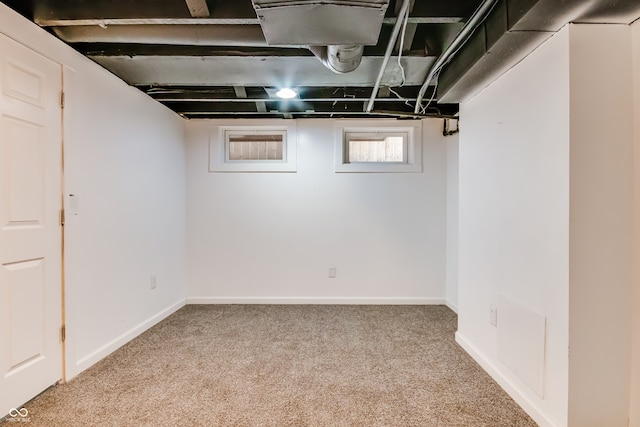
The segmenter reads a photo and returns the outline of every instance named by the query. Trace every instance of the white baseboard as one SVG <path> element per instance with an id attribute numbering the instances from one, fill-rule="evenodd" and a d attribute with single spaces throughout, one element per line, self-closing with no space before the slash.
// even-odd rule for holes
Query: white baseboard
<path id="1" fill-rule="evenodd" d="M 457 305 L 448 300 L 446 300 L 445 305 L 453 311 L 454 313 L 458 314 L 458 309 Z"/>
<path id="2" fill-rule="evenodd" d="M 175 312 L 186 305 L 186 300 L 182 299 L 153 316 L 147 319 L 128 331 L 106 344 L 87 356 L 82 358 L 77 361 L 72 372 L 67 372 L 67 381 L 90 367 L 122 346 Z"/>
<path id="3" fill-rule="evenodd" d="M 486 371 L 525 411 L 536 423 L 542 427 L 559 427 L 559 425 L 548 418 L 537 404 L 526 396 L 516 384 L 510 380 L 503 369 L 492 362 L 460 333 L 456 331 L 455 338 L 457 343 Z"/>
<path id="4" fill-rule="evenodd" d="M 338 297 L 189 297 L 186 304 L 290 304 L 309 305 L 313 304 L 322 305 L 329 305 L 333 304 L 338 305 L 445 305 L 445 299 L 441 298 L 360 298 Z"/>

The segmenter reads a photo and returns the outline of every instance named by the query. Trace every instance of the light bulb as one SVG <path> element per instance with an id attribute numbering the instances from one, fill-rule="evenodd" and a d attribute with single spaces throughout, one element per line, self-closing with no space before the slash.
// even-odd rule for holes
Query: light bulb
<path id="1" fill-rule="evenodd" d="M 294 98 L 297 96 L 297 92 L 294 90 L 290 88 L 282 88 L 276 92 L 276 95 L 281 98 L 288 99 Z"/>

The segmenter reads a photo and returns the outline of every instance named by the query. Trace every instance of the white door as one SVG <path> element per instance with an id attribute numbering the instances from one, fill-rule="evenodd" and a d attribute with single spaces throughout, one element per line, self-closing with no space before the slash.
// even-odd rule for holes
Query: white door
<path id="1" fill-rule="evenodd" d="M 5 36 L 0 33 L 0 418 L 13 408 L 17 408 L 62 378 L 62 346 L 60 332 L 62 322 L 61 233 L 59 214 L 61 207 L 61 66 Z"/>

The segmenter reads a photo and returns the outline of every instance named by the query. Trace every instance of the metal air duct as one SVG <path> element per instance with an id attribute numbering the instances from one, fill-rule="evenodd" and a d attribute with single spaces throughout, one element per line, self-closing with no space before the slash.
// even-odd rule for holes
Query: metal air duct
<path id="1" fill-rule="evenodd" d="M 328 46 L 310 46 L 309 49 L 327 68 L 336 73 L 340 74 L 349 72 L 355 70 L 360 63 L 363 55 L 364 46 L 360 45 L 343 46 L 339 45 L 332 45 Z"/>
<path id="2" fill-rule="evenodd" d="M 361 61 L 365 45 L 376 45 L 389 0 L 314 0 L 310 1 L 292 0 L 252 0 L 254 8 L 258 17 L 267 43 L 271 45 L 306 45 L 325 66 L 335 73 L 345 73 L 355 70 Z"/>

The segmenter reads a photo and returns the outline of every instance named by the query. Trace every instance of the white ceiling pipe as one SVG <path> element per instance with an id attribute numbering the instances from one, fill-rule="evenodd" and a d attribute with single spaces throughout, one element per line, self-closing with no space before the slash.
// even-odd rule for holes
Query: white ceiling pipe
<path id="1" fill-rule="evenodd" d="M 451 43 L 438 58 L 431 68 L 418 94 L 414 114 L 420 113 L 422 101 L 425 93 L 430 83 L 436 75 L 441 69 L 453 56 L 462 46 L 480 24 L 484 20 L 495 4 L 498 0 L 485 0 L 474 13 Z"/>
<path id="2" fill-rule="evenodd" d="M 369 113 L 372 111 L 377 93 L 387 65 L 395 45 L 397 38 L 405 17 L 409 12 L 410 0 L 405 0 L 398 14 L 398 17 L 394 26 L 385 54 L 382 65 L 380 69 L 370 98 L 365 111 Z"/>
<path id="3" fill-rule="evenodd" d="M 350 45 L 346 46 L 340 45 L 331 45 L 329 46 L 310 46 L 309 49 L 326 67 L 335 73 L 342 74 L 350 72 L 356 69 L 360 63 L 362 59 L 364 48 L 362 45 Z"/>

